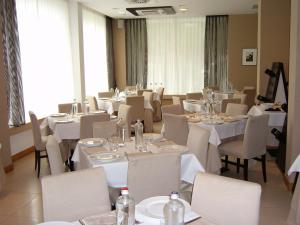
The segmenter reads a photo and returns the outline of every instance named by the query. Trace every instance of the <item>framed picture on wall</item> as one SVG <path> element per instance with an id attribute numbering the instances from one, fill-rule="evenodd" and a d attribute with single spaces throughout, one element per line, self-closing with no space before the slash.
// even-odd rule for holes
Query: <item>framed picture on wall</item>
<path id="1" fill-rule="evenodd" d="M 242 52 L 242 65 L 257 65 L 257 49 L 243 49 Z"/>

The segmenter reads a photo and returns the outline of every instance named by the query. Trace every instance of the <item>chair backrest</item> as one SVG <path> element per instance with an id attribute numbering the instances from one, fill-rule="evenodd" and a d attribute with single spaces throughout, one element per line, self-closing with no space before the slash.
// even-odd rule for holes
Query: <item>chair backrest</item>
<path id="1" fill-rule="evenodd" d="M 112 136 L 117 134 L 117 121 L 115 120 L 111 120 L 113 121 L 109 121 L 97 122 L 93 123 L 93 137 L 96 138 L 107 138 L 112 137 Z"/>
<path id="2" fill-rule="evenodd" d="M 114 92 L 110 92 L 112 91 L 108 92 L 98 92 L 98 97 L 101 98 L 111 98 L 114 94 Z"/>
<path id="3" fill-rule="evenodd" d="M 197 92 L 193 93 L 186 93 L 186 99 L 192 99 L 199 100 L 203 98 L 203 96 L 201 92 Z"/>
<path id="4" fill-rule="evenodd" d="M 137 95 L 141 96 L 141 94 L 142 96 L 144 92 L 153 92 L 153 90 L 151 89 L 139 89 L 141 90 L 137 90 Z"/>
<path id="5" fill-rule="evenodd" d="M 204 218 L 215 224 L 222 225 L 258 225 L 259 223 L 260 202 L 261 190 L 261 186 L 255 183 L 239 180 L 225 177 L 208 173 L 199 173 L 195 179 L 191 204 L 192 210 L 199 214 Z"/>
<path id="6" fill-rule="evenodd" d="M 96 97 L 94 96 L 86 96 L 87 99 L 89 104 L 90 110 L 91 112 L 99 110 L 99 109 Z"/>
<path id="7" fill-rule="evenodd" d="M 110 118 L 109 114 L 105 113 L 99 113 L 101 114 L 89 115 L 84 115 L 80 117 L 80 139 L 88 138 L 92 138 L 93 136 L 93 123 L 96 122 L 109 121 L 110 119 Z"/>
<path id="8" fill-rule="evenodd" d="M 244 150 L 243 154 L 245 158 L 251 158 L 265 154 L 266 151 L 267 139 L 269 131 L 268 128 L 269 115 L 267 114 L 262 114 L 264 115 L 249 117 L 246 125 L 244 137 L 243 142 L 243 150 Z"/>
<path id="9" fill-rule="evenodd" d="M 161 101 L 163 100 L 164 88 L 165 87 L 159 87 L 157 90 L 157 92 L 159 96 Z"/>
<path id="10" fill-rule="evenodd" d="M 63 104 L 58 104 L 58 112 L 61 113 L 66 113 L 70 114 L 72 109 L 72 103 L 61 103 Z M 82 111 L 81 103 L 77 103 L 77 108 L 79 113 L 83 112 Z"/>
<path id="11" fill-rule="evenodd" d="M 181 100 L 179 96 L 172 96 L 172 104 L 175 105 L 181 105 Z"/>
<path id="12" fill-rule="evenodd" d="M 45 150 L 45 146 L 43 146 L 42 141 L 41 131 L 39 123 L 35 114 L 31 111 L 29 111 L 29 114 L 32 126 L 32 132 L 33 136 L 34 144 L 36 150 L 39 151 Z"/>
<path id="13" fill-rule="evenodd" d="M 153 95 L 154 95 L 152 91 L 151 92 L 145 91 L 144 91 L 142 95 L 144 96 L 144 100 L 147 101 L 149 101 L 152 105 L 153 103 Z"/>
<path id="14" fill-rule="evenodd" d="M 189 130 L 188 126 L 188 122 L 187 118 L 183 115 L 177 115 L 165 113 L 163 115 L 164 130 L 163 134 L 165 138 L 174 141 L 176 144 L 181 145 L 186 145 L 187 143 L 187 139 Z"/>
<path id="15" fill-rule="evenodd" d="M 156 154 L 138 154 L 128 156 L 129 160 L 128 167 L 128 189 L 130 190 L 130 194 L 133 198 L 137 204 L 144 199 L 155 196 L 169 195 L 173 191 L 178 191 L 180 183 L 180 173 L 181 163 L 180 154 L 176 153 L 160 153 Z"/>
<path id="16" fill-rule="evenodd" d="M 247 96 L 247 94 L 241 93 L 234 93 L 233 96 L 234 99 L 241 99 L 241 104 L 246 104 Z"/>
<path id="17" fill-rule="evenodd" d="M 86 216 L 109 212 L 111 208 L 105 171 L 102 167 L 97 167 L 99 168 L 88 169 L 51 176 L 44 177 L 41 182 L 42 186 L 43 209 L 44 215 L 44 221 L 68 221 L 70 222 L 79 220 L 83 215 Z"/>
<path id="18" fill-rule="evenodd" d="M 234 116 L 239 115 L 246 115 L 248 110 L 248 106 L 244 104 L 230 103 L 228 103 L 226 109 L 226 114 Z"/>
<path id="19" fill-rule="evenodd" d="M 176 104 L 174 105 L 166 105 L 161 107 L 162 113 L 162 114 L 169 113 L 167 114 L 183 115 L 184 113 L 183 107 L 180 105 Z"/>
<path id="20" fill-rule="evenodd" d="M 54 175 L 64 173 L 65 171 L 64 161 L 63 161 L 59 144 L 56 140 L 52 135 L 49 135 L 47 139 L 46 148 L 47 153 L 50 166 L 51 175 Z"/>
<path id="21" fill-rule="evenodd" d="M 187 142 L 187 146 L 189 151 L 193 153 L 196 156 L 203 167 L 206 168 L 208 153 L 207 155 L 209 141 L 210 135 L 210 131 L 197 125 L 191 125 L 189 131 Z"/>
<path id="22" fill-rule="evenodd" d="M 242 93 L 246 94 L 247 95 L 245 104 L 247 104 L 249 108 L 250 109 L 254 104 L 255 106 L 256 93 L 256 89 L 253 87 L 244 87 L 242 91 Z"/>
<path id="23" fill-rule="evenodd" d="M 144 96 L 129 96 L 128 98 L 127 96 L 125 101 L 126 105 L 128 105 L 132 106 L 132 118 L 131 116 L 132 121 L 137 121 L 139 118 L 142 122 L 144 119 L 144 113 L 145 115 L 144 108 Z"/>
<path id="24" fill-rule="evenodd" d="M 118 112 L 118 119 L 122 119 L 126 124 L 126 134 L 127 132 L 128 136 L 130 136 L 131 130 L 132 114 L 133 113 L 132 110 L 132 106 L 123 104 L 122 103 L 119 107 Z"/>
<path id="25" fill-rule="evenodd" d="M 235 99 L 234 98 L 230 99 L 223 99 L 221 103 L 221 112 L 224 113 L 226 112 L 227 104 L 230 103 L 235 103 L 239 104 L 241 103 L 241 99 L 239 98 Z"/>

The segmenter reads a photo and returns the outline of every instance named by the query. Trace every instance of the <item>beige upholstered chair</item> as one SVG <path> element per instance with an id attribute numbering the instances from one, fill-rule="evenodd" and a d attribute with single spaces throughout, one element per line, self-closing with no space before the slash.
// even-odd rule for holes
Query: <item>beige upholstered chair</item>
<path id="1" fill-rule="evenodd" d="M 88 169 L 52 176 L 44 177 L 41 182 L 42 186 L 42 195 L 43 203 L 44 221 L 68 221 L 70 222 L 79 220 L 83 215 L 86 216 L 109 212 L 111 209 L 105 171 L 102 167 L 97 167 L 99 168 Z"/>
<path id="2" fill-rule="evenodd" d="M 179 96 L 172 96 L 172 101 L 173 105 L 182 105 L 181 100 Z"/>
<path id="3" fill-rule="evenodd" d="M 61 103 L 63 104 L 58 104 L 58 112 L 61 113 L 66 113 L 70 114 L 72 109 L 72 103 Z M 82 111 L 81 103 L 77 103 L 77 108 L 79 113 L 83 112 Z"/>
<path id="4" fill-rule="evenodd" d="M 227 105 L 228 103 L 232 103 L 241 104 L 241 99 L 239 98 L 237 99 L 223 99 L 221 103 L 221 112 L 224 113 L 226 112 Z"/>
<path id="5" fill-rule="evenodd" d="M 233 156 L 237 157 L 237 172 L 239 172 L 239 168 L 243 166 L 244 175 L 244 179 L 248 181 L 248 159 L 255 159 L 261 161 L 264 181 L 265 182 L 267 181 L 266 174 L 266 150 L 268 131 L 268 125 L 269 115 L 265 114 L 260 116 L 249 117 L 246 125 L 245 132 L 243 140 L 239 139 L 224 143 L 219 146 L 220 154 L 225 156 L 225 166 L 227 167 L 228 160 L 228 156 Z M 243 159 L 243 165 L 240 165 L 240 159 Z"/>
<path id="6" fill-rule="evenodd" d="M 197 92 L 193 93 L 186 93 L 186 99 L 190 99 L 199 100 L 203 98 L 203 96 L 201 92 Z"/>
<path id="7" fill-rule="evenodd" d="M 188 126 L 188 122 L 186 117 L 182 115 L 177 115 L 165 113 L 163 115 L 164 130 L 163 134 L 165 138 L 174 141 L 176 144 L 181 145 L 186 145 L 187 143 L 187 139 L 189 130 Z"/>
<path id="8" fill-rule="evenodd" d="M 180 181 L 180 173 L 181 163 L 180 154 L 176 153 L 160 153 L 156 154 L 138 154 L 128 156 L 129 160 L 128 167 L 128 189 L 130 190 L 130 194 L 133 198 L 137 204 L 144 199 L 155 196 L 168 195 L 173 191 L 179 191 Z"/>
<path id="9" fill-rule="evenodd" d="M 188 138 L 187 140 L 187 144 L 188 150 L 194 154 L 196 156 L 203 167 L 206 168 L 207 163 L 207 159 L 208 153 L 207 155 L 209 141 L 210 133 L 210 131 L 206 129 L 196 125 L 192 125 L 189 130 Z"/>
<path id="10" fill-rule="evenodd" d="M 127 105 L 123 104 L 122 103 L 119 107 L 118 112 L 118 119 L 122 119 L 126 125 L 126 132 L 128 136 L 129 138 L 131 134 L 131 128 L 132 116 L 133 112 L 132 110 L 132 106 Z"/>
<path id="11" fill-rule="evenodd" d="M 90 110 L 91 112 L 99 110 L 99 109 L 96 97 L 94 96 L 86 96 L 87 99 L 89 104 Z"/>
<path id="12" fill-rule="evenodd" d="M 133 121 L 137 121 L 139 118 L 142 122 L 144 119 L 144 96 L 129 96 L 128 98 L 127 96 L 125 101 L 126 105 L 128 105 L 132 106 L 132 115 L 131 120 Z"/>
<path id="13" fill-rule="evenodd" d="M 101 98 L 111 98 L 114 94 L 114 92 L 110 92 L 112 91 L 108 92 L 98 92 L 98 97 Z"/>
<path id="14" fill-rule="evenodd" d="M 246 104 L 247 96 L 247 94 L 241 93 L 234 93 L 233 95 L 233 99 L 241 99 L 241 103 L 240 101 L 241 104 Z"/>
<path id="15" fill-rule="evenodd" d="M 255 106 L 256 93 L 256 89 L 253 87 L 244 87 L 242 91 L 242 93 L 246 94 L 247 95 L 245 104 L 248 105 L 249 110 L 254 104 Z"/>
<path id="16" fill-rule="evenodd" d="M 101 114 L 89 115 L 85 115 L 81 116 L 80 121 L 80 139 L 88 138 L 92 138 L 93 136 L 93 123 L 97 122 L 108 121 L 110 120 L 110 118 L 109 114 L 105 113 L 99 113 Z"/>
<path id="17" fill-rule="evenodd" d="M 40 172 L 41 162 L 41 158 L 45 158 L 47 157 L 46 148 L 46 144 L 48 136 L 42 136 L 40 126 L 36 116 L 32 111 L 29 111 L 29 114 L 32 126 L 32 131 L 34 143 L 35 151 L 35 169 L 37 169 L 37 174 L 39 178 Z"/>
<path id="18" fill-rule="evenodd" d="M 208 173 L 199 173 L 195 179 L 191 204 L 192 210 L 199 214 L 204 218 L 215 224 L 222 225 L 259 225 L 260 200 L 261 194 L 261 186 L 258 184 L 225 177 Z"/>
<path id="19" fill-rule="evenodd" d="M 162 103 L 164 92 L 164 87 L 159 87 L 157 90 L 157 92 L 160 98 L 160 99 Z"/>
<path id="20" fill-rule="evenodd" d="M 167 114 L 183 115 L 184 113 L 184 111 L 181 105 L 177 105 L 178 104 L 174 105 L 166 105 L 161 107 L 162 110 L 162 114 L 169 113 Z"/>
<path id="21" fill-rule="evenodd" d="M 149 91 L 144 91 L 142 95 L 144 96 L 144 101 L 148 101 L 151 105 L 153 108 L 153 95 L 154 95 L 152 91 L 151 92 Z"/>
<path id="22" fill-rule="evenodd" d="M 51 175 L 54 175 L 64 173 L 65 171 L 64 161 L 63 161 L 59 144 L 56 140 L 51 134 L 48 138 L 46 146 L 47 153 L 50 166 Z"/>
<path id="23" fill-rule="evenodd" d="M 96 138 L 107 138 L 112 137 L 112 136 L 117 134 L 117 121 L 115 120 L 111 121 L 109 121 L 97 122 L 93 123 L 93 137 Z"/>
<path id="24" fill-rule="evenodd" d="M 144 92 L 152 92 L 152 89 L 141 89 L 137 91 L 137 95 L 142 96 Z"/>
<path id="25" fill-rule="evenodd" d="M 228 103 L 226 108 L 226 112 L 225 112 L 226 114 L 234 116 L 239 115 L 246 115 L 248 111 L 248 106 L 244 104 Z"/>

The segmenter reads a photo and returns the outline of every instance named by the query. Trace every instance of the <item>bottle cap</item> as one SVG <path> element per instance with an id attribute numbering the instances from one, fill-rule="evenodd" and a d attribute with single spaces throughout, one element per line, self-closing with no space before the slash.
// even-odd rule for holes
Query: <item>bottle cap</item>
<path id="1" fill-rule="evenodd" d="M 121 189 L 121 194 L 124 195 L 128 195 L 129 193 L 128 188 L 126 187 L 122 188 Z"/>
<path id="2" fill-rule="evenodd" d="M 170 199 L 178 199 L 179 197 L 179 193 L 175 191 L 173 191 L 170 196 Z"/>

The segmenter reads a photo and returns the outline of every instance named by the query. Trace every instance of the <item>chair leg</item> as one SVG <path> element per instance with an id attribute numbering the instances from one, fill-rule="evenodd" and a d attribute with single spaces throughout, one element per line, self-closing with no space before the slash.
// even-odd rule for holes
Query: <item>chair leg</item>
<path id="1" fill-rule="evenodd" d="M 261 156 L 263 157 L 260 159 L 262 159 L 261 163 L 262 161 L 262 167 L 263 177 L 265 184 L 267 182 L 266 171 L 266 155 L 265 154 Z"/>
<path id="2" fill-rule="evenodd" d="M 244 180 L 248 181 L 248 159 L 244 159 L 244 166 L 243 171 L 244 169 L 243 173 L 244 171 Z"/>
<path id="3" fill-rule="evenodd" d="M 38 179 L 40 175 L 41 160 L 40 151 L 36 151 L 37 153 L 37 171 L 38 169 L 37 173 Z"/>
<path id="4" fill-rule="evenodd" d="M 240 167 L 240 158 L 237 158 L 237 165 L 236 170 L 237 168 L 237 172 L 239 175 Z"/>
<path id="5" fill-rule="evenodd" d="M 225 169 L 228 170 L 228 155 L 225 155 Z"/>

